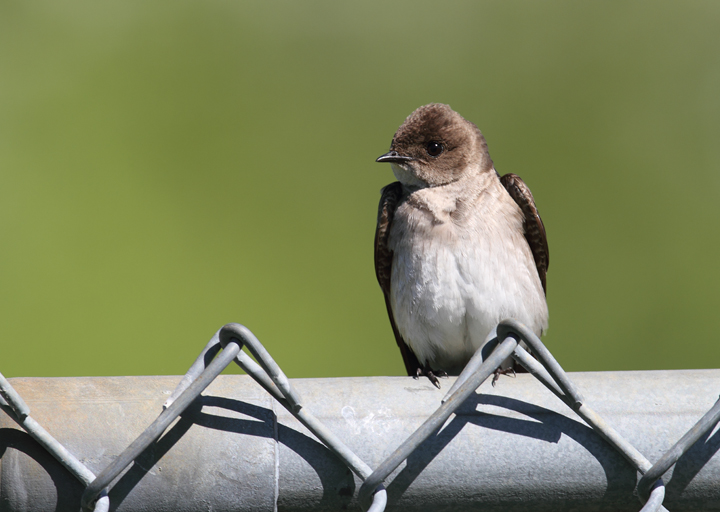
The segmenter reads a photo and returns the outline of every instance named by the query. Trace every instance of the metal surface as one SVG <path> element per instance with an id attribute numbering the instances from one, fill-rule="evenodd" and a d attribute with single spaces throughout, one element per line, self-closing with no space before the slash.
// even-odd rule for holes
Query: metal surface
<path id="1" fill-rule="evenodd" d="M 639 504 L 633 495 L 637 471 L 530 374 L 501 378 L 495 389 L 487 382 L 387 479 L 388 510 L 456 510 L 593 510 L 638 511 Z M 110 491 L 110 502 L 119 510 L 273 510 L 277 501 L 278 510 L 338 510 L 356 505 L 360 481 L 296 419 L 247 376 L 219 376 L 158 441 L 141 454 Z M 119 378 L 11 379 L 12 384 L 30 407 L 34 417 L 92 471 L 100 474 L 155 418 L 180 377 L 127 377 Z M 658 460 L 715 402 L 720 384 L 720 370 L 578 373 L 568 375 L 598 414 L 649 460 Z M 442 393 L 421 379 L 376 378 L 290 380 L 303 400 L 303 406 L 371 467 L 377 467 L 440 406 Z M 84 487 L 4 415 L 0 417 L 1 430 L 0 510 L 76 510 Z M 715 432 L 684 455 L 666 476 L 666 507 L 674 512 L 720 508 L 720 458 L 713 456 L 720 447 L 720 437 Z"/>
<path id="2" fill-rule="evenodd" d="M 595 412 L 583 404 L 583 399 L 576 387 L 538 337 L 524 325 L 510 318 L 498 324 L 487 345 L 476 353 L 443 399 L 443 405 L 389 457 L 375 471 L 364 483 L 360 490 L 360 501 L 367 504 L 371 492 L 447 419 L 479 384 L 489 377 L 510 354 L 534 376 L 574 411 L 604 439 L 628 460 L 632 466 L 642 473 L 650 469 L 651 463 Z M 666 510 L 662 505 L 664 494 L 663 482 L 658 479 L 653 488 L 652 500 L 643 507 L 643 512 L 654 512 L 658 510 Z M 521 341 L 532 349 L 538 360 L 529 355 L 522 345 Z M 641 496 L 644 501 L 648 498 L 647 493 Z"/>
<path id="3" fill-rule="evenodd" d="M 650 487 L 656 487 L 655 485 L 667 470 L 671 467 L 697 443 L 700 439 L 704 437 L 707 443 L 707 438 L 720 419 L 720 400 L 718 400 L 712 408 L 671 448 L 650 468 L 646 471 L 638 484 L 638 494 L 643 498 L 647 498 Z"/>
<path id="4" fill-rule="evenodd" d="M 444 400 L 441 406 L 416 430 L 387 458 L 378 467 L 365 481 L 360 490 L 360 499 L 366 506 L 370 499 L 370 494 L 404 461 L 414 453 L 416 449 L 440 428 L 447 420 L 465 401 L 500 365 L 513 351 L 518 344 L 516 339 L 508 337 L 477 370 L 467 377 L 451 396 Z"/>
<path id="5" fill-rule="evenodd" d="M 104 509 L 111 482 L 145 451 L 167 428 L 234 359 L 239 365 L 278 402 L 282 405 L 319 439 L 356 474 L 364 479 L 372 470 L 338 438 L 310 413 L 301 410 L 300 398 L 281 369 L 249 329 L 239 324 L 228 324 L 213 336 L 163 406 L 163 411 L 153 423 L 144 431 L 87 486 L 81 498 L 83 509 L 90 511 L 100 506 Z M 372 497 L 370 512 L 383 512 L 387 502 L 386 491 L 380 485 Z M 8 390 L 8 396 L 15 397 L 15 393 L 6 382 L 0 381 L 0 387 Z M 240 350 L 244 346 L 257 358 L 258 364 Z M 224 350 L 213 360 L 221 345 Z"/>
<path id="6" fill-rule="evenodd" d="M 163 410 L 156 420 L 145 430 L 88 485 L 82 497 L 81 502 L 83 508 L 92 510 L 97 499 L 106 488 L 128 465 L 132 463 L 154 442 L 164 433 L 168 426 L 176 420 L 206 387 L 210 384 L 235 357 L 240 350 L 238 343 L 233 343 L 209 364 L 208 370 L 198 377 L 178 398 L 171 406 Z"/>
<path id="7" fill-rule="evenodd" d="M 78 480 L 86 485 L 96 478 L 94 474 L 34 419 L 30 415 L 30 408 L 2 374 L 0 374 L 0 407 L 10 419 L 16 422 L 24 430 L 57 461 Z M 109 508 L 109 500 L 105 492 L 99 492 L 94 508 L 94 512 L 107 512 Z M 2 466 L 0 461 L 0 471 Z M 4 501 L 0 499 L 0 504 Z"/>
<path id="8" fill-rule="evenodd" d="M 85 511 L 106 512 L 110 506 L 110 497 L 120 503 L 139 487 L 139 479 L 131 480 L 123 487 L 126 477 L 138 467 L 148 472 L 142 458 L 162 444 L 172 431 L 166 431 L 179 417 L 186 418 L 203 398 L 199 396 L 233 360 L 279 404 L 333 455 L 334 460 L 350 470 L 363 482 L 358 494 L 360 503 L 371 512 L 383 512 L 388 504 L 388 492 L 382 484 L 393 474 L 391 486 L 396 483 L 426 445 L 445 432 L 477 394 L 476 390 L 510 355 L 534 377 L 606 441 L 604 446 L 623 456 L 630 467 L 644 475 L 639 482 L 638 495 L 645 503 L 641 512 L 664 511 L 665 486 L 661 476 L 698 448 L 700 439 L 709 437 L 720 417 L 720 400 L 654 465 L 603 416 L 587 405 L 574 382 L 532 331 L 510 318 L 500 322 L 488 337 L 488 343 L 476 353 L 437 407 L 427 413 L 423 422 L 409 434 L 403 432 L 399 448 L 375 462 L 375 471 L 324 422 L 304 407 L 295 388 L 252 332 L 240 324 L 228 324 L 216 333 L 166 400 L 158 417 L 107 464 L 97 477 L 60 442 L 51 436 L 30 414 L 30 408 L 7 380 L 0 374 L 0 407 L 85 487 L 80 500 Z M 153 510 L 207 509 L 222 510 L 226 504 L 231 511 L 248 505 L 252 511 L 269 504 L 277 511 L 286 495 L 291 498 L 289 510 L 301 509 L 313 501 L 304 495 L 313 483 L 302 480 L 300 486 L 281 495 L 280 430 L 284 425 L 273 408 L 274 455 L 272 500 L 252 501 L 259 496 L 267 498 L 268 481 L 248 490 L 248 499 L 234 505 L 222 501 L 214 505 L 208 501 L 215 496 L 232 497 L 230 492 L 218 492 L 216 479 L 207 480 L 213 487 L 204 493 L 197 484 L 206 472 L 188 479 L 193 494 L 185 496 L 178 480 L 172 493 L 164 490 L 160 500 L 150 492 L 139 501 Z M 417 503 L 424 509 L 431 503 L 434 508 L 472 508 L 479 504 L 485 511 L 497 503 L 503 510 L 524 510 L 530 503 L 533 510 L 542 510 L 546 504 L 556 511 L 568 503 L 573 510 L 577 500 L 567 500 L 568 489 L 560 485 L 555 488 L 561 497 L 559 505 L 548 480 L 536 490 L 531 484 L 515 495 L 513 486 L 521 480 L 516 474 L 502 486 L 492 489 L 492 481 L 484 482 L 492 491 L 486 494 L 474 477 L 475 487 L 462 488 L 460 493 L 447 482 L 429 482 L 436 493 Z M 36 495 L 27 491 L 27 483 L 37 483 L 26 475 L 8 484 L 7 499 L 3 498 L 4 480 L 0 475 L 0 503 L 21 504 L 20 511 L 29 507 L 19 498 Z M 337 494 L 343 497 L 341 508 L 346 508 L 355 495 L 354 487 L 342 487 Z M 461 458 L 453 462 L 459 465 L 435 468 L 445 474 L 458 467 L 464 472 L 472 463 Z M 573 468 L 573 475 L 561 474 L 561 482 L 566 485 L 568 476 L 584 475 L 583 468 L 563 462 L 563 469 Z M 390 504 L 401 509 L 410 487 L 406 485 Z M 250 449 L 243 452 L 244 461 L 264 460 Z M 457 432 L 443 445 L 442 453 L 448 452 L 458 436 Z M 462 502 L 474 490 L 483 498 L 479 501 Z M 582 506 L 606 508 L 606 491 L 600 504 L 591 502 Z M 488 452 L 497 457 L 505 446 L 499 443 Z M 439 490 L 450 499 L 438 504 Z M 523 453 L 515 453 L 511 460 L 520 463 Z M 344 405 L 340 413 L 346 421 L 350 417 Z M 704 469 L 714 452 L 710 447 L 711 454 L 697 470 Z M 290 469 L 285 472 L 295 478 L 300 472 Z M 256 358 L 256 362 L 242 351 L 243 346 Z M 329 486 L 322 480 L 323 498 Z M 554 497 L 547 504 L 539 496 Z M 703 488 L 706 493 L 703 508 L 708 506 L 707 489 Z M 684 505 L 693 501 L 683 494 Z M 452 483 L 462 481 L 455 473 Z M 318 395 L 310 403 L 317 403 L 322 397 Z M 476 476 L 482 466 L 469 473 Z M 409 481 L 414 485 L 419 473 Z M 54 508 L 64 510 L 59 501 Z M 410 426 L 412 422 L 407 420 L 401 426 Z M 113 502 L 113 509 L 124 508 Z M 532 483 L 540 480 L 534 473 Z M 193 464 L 198 471 L 202 465 Z M 435 461 L 439 451 L 430 460 Z"/>
<path id="9" fill-rule="evenodd" d="M 194 379 L 204 375 L 209 362 L 206 354 L 215 352 L 220 345 L 225 347 L 230 343 L 236 341 L 247 347 L 258 360 L 259 364 L 242 352 L 238 353 L 235 362 L 321 441 L 360 478 L 365 479 L 373 470 L 366 464 L 321 422 L 306 410 L 302 410 L 302 406 L 298 395 L 283 372 L 250 330 L 239 324 L 227 324 L 213 336 L 164 406 L 168 406 L 180 392 L 190 385 Z M 372 502 L 368 512 L 384 512 L 388 495 L 381 485 L 372 497 Z"/>

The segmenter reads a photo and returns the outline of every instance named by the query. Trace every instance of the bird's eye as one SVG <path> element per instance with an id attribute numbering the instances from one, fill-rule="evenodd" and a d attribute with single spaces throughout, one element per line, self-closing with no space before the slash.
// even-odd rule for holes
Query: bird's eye
<path id="1" fill-rule="evenodd" d="M 444 150 L 444 146 L 441 142 L 435 141 L 429 141 L 426 146 L 426 151 L 430 156 L 435 157 L 439 156 Z"/>

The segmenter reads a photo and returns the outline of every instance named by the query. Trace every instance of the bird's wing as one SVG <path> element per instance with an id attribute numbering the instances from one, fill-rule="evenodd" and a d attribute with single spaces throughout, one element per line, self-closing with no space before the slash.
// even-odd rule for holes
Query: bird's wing
<path id="1" fill-rule="evenodd" d="M 500 178 L 501 182 L 510 195 L 522 210 L 524 217 L 524 223 L 525 237 L 531 249 L 537 269 L 544 290 L 546 293 L 546 276 L 549 264 L 549 252 L 545 228 L 534 201 L 531 191 L 518 175 L 509 173 Z"/>
<path id="2" fill-rule="evenodd" d="M 374 259 L 377 278 L 384 295 L 387 311 L 397 344 L 401 352 L 408 375 L 416 376 L 421 366 L 416 356 L 405 342 L 399 332 L 393 316 L 390 300 L 391 277 L 393 253 L 388 246 L 388 239 L 393 216 L 402 194 L 402 186 L 400 182 L 395 182 L 383 188 L 379 207 L 375 239 L 375 254 Z"/>

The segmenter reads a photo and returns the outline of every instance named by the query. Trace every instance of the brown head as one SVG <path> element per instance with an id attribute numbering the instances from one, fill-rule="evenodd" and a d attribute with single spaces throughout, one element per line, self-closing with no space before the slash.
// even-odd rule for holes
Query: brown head
<path id="1" fill-rule="evenodd" d="M 416 109 L 400 127 L 393 138 L 389 152 L 379 158 L 375 161 L 392 163 L 396 175 L 403 184 L 436 186 L 453 182 L 460 178 L 465 170 L 473 167 L 482 170 L 492 169 L 493 165 L 488 152 L 486 142 L 480 130 L 445 104 L 429 104 Z"/>

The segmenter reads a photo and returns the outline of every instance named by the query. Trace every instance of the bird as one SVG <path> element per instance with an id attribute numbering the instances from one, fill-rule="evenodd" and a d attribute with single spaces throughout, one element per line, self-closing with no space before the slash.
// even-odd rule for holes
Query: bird
<path id="1" fill-rule="evenodd" d="M 374 259 L 377 280 L 383 293 L 390 323 L 408 375 L 415 377 L 425 376 L 440 389 L 439 376 L 458 375 L 475 352 L 489 342 L 498 323 L 506 318 L 515 318 L 540 336 L 548 329 L 548 308 L 546 300 L 546 278 L 549 262 L 549 253 L 545 228 L 530 190 L 520 177 L 511 173 L 500 177 L 489 154 L 486 140 L 478 127 L 444 104 L 433 103 L 418 108 L 408 116 L 393 137 L 389 151 L 377 158 L 375 162 L 390 163 L 396 180 L 382 189 L 377 218 Z M 509 357 L 497 371 L 511 371 L 513 363 Z"/>

